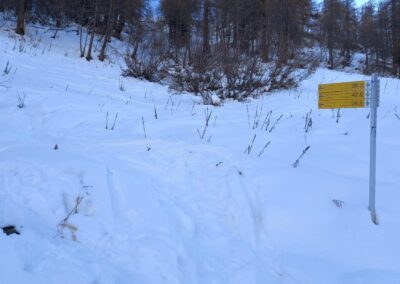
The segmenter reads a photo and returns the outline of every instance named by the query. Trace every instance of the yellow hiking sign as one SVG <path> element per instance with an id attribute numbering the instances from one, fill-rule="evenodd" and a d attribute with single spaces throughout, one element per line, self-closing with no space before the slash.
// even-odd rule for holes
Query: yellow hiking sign
<path id="1" fill-rule="evenodd" d="M 318 103 L 319 109 L 349 108 L 362 108 L 366 107 L 367 97 L 367 90 L 365 81 L 357 81 L 353 82 L 349 82 L 328 84 L 323 84 L 319 85 L 318 92 Z"/>

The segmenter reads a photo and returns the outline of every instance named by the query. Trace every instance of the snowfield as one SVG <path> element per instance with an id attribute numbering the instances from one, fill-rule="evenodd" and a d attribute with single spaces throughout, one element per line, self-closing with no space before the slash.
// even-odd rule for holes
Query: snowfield
<path id="1" fill-rule="evenodd" d="M 378 227 L 372 223 L 368 209 L 369 147 L 369 109 L 347 109 L 340 112 L 327 110 L 319 111 L 317 107 L 317 89 L 319 83 L 370 79 L 365 76 L 320 69 L 295 90 L 278 92 L 244 103 L 228 101 L 222 107 L 202 106 L 197 96 L 169 94 L 167 87 L 130 78 L 122 78 L 120 65 L 78 58 L 79 37 L 73 32 L 61 32 L 52 40 L 53 31 L 31 27 L 24 41 L 2 26 L 0 33 L 0 226 L 15 225 L 21 234 L 7 236 L 0 231 L 0 261 L 1 283 L 14 284 L 131 284 L 176 283 L 187 284 L 257 283 L 306 284 L 385 284 L 400 283 L 400 80 L 381 78 L 381 103 L 378 115 L 377 198 Z M 306 116 L 311 110 L 312 128 L 305 132 Z M 295 168 L 293 164 L 307 146 L 311 146 Z M 24 108 L 17 107 L 19 97 L 22 101 L 25 95 Z M 3 72 L 8 61 L 11 72 Z M 204 133 L 207 115 L 210 120 Z"/>

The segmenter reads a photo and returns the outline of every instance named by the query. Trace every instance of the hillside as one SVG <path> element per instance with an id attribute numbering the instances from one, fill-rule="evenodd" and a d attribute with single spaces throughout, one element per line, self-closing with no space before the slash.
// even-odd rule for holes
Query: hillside
<path id="1" fill-rule="evenodd" d="M 2 71 L 9 61 L 9 72 L 0 75 L 0 227 L 14 225 L 21 235 L 0 235 L 0 251 L 1 283 L 57 284 L 154 283 L 246 283 L 323 284 L 336 283 L 400 283 L 400 207 L 398 203 L 400 196 L 400 80 L 381 78 L 382 97 L 378 117 L 377 204 L 379 226 L 372 224 L 368 209 L 369 130 L 368 109 L 348 109 L 341 112 L 317 109 L 317 89 L 319 83 L 369 79 L 365 76 L 320 69 L 295 90 L 277 92 L 245 103 L 226 101 L 222 107 L 203 106 L 199 98 L 190 94 L 176 95 L 167 92 L 169 87 L 120 76 L 122 70 L 118 64 L 82 60 L 78 57 L 79 38 L 73 32 L 60 32 L 56 40 L 45 29 L 31 28 L 24 42 L 3 27 L 0 31 L 0 67 Z M 311 146 L 296 168 L 292 165 L 307 146 Z M 311 110 L 312 127 L 305 132 L 306 116 Z M 207 115 L 210 123 L 204 132 Z M 25 101 L 18 107 L 18 97 Z"/>

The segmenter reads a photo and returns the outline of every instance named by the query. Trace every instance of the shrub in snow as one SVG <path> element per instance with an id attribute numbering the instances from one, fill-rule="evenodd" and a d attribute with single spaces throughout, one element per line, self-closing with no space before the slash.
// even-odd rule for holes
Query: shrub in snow
<path id="1" fill-rule="evenodd" d="M 313 52 L 299 52 L 293 59 L 283 63 L 277 60 L 266 63 L 258 55 L 234 54 L 225 53 L 224 50 L 205 52 L 199 47 L 194 47 L 189 51 L 185 49 L 179 49 L 173 52 L 164 46 L 161 39 L 159 42 L 155 41 L 143 43 L 135 47 L 132 53 L 126 57 L 126 64 L 127 68 L 123 71 L 123 75 L 158 82 L 165 79 L 170 83 L 170 89 L 179 92 L 189 92 L 201 96 L 204 104 L 219 105 L 225 99 L 232 99 L 242 101 L 250 97 L 256 97 L 262 94 L 278 89 L 284 89 L 294 87 L 315 70 L 319 63 Z"/>
<path id="2" fill-rule="evenodd" d="M 168 53 L 165 48 L 166 44 L 160 39 L 157 38 L 153 39 L 144 39 L 141 43 L 135 42 L 134 47 L 131 53 L 126 55 L 125 60 L 127 68 L 123 71 L 122 75 L 147 80 L 151 82 L 159 82 L 165 78 L 167 73 Z"/>
<path id="3" fill-rule="evenodd" d="M 190 92 L 202 96 L 204 104 L 215 104 L 215 97 L 220 98 L 219 105 L 221 100 L 228 99 L 232 99 L 242 101 L 250 97 L 256 97 L 262 94 L 278 89 L 285 89 L 297 86 L 299 82 L 311 74 L 315 69 L 318 63 L 312 55 L 299 56 L 297 60 L 284 64 L 280 64 L 276 62 L 266 63 L 262 62 L 261 58 L 257 56 L 244 56 L 213 54 L 200 54 L 196 55 L 192 55 L 193 59 L 190 63 L 185 65 L 177 64 L 174 71 L 170 74 L 172 81 L 170 88 L 179 92 Z"/>
<path id="4" fill-rule="evenodd" d="M 144 55 L 139 58 L 126 57 L 125 60 L 127 68 L 123 72 L 123 76 L 127 76 L 147 80 L 151 82 L 158 82 L 164 79 L 165 75 L 164 62 L 162 58 L 158 55 Z"/>
<path id="5" fill-rule="evenodd" d="M 172 78 L 172 84 L 170 85 L 170 89 L 180 92 L 190 92 L 201 96 L 204 104 L 213 104 L 213 95 L 217 95 L 223 87 L 222 83 L 223 79 L 223 73 L 218 63 L 220 61 L 219 54 L 207 54 L 197 51 L 192 56 L 191 64 L 180 63 L 176 63 L 174 69 L 170 74 Z"/>

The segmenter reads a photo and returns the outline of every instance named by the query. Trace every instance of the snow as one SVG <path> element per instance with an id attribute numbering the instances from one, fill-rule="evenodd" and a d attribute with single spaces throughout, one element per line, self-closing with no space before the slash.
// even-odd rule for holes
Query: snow
<path id="1" fill-rule="evenodd" d="M 78 57 L 78 38 L 74 32 L 60 32 L 57 39 L 51 39 L 52 32 L 31 27 L 24 41 L 3 27 L 0 31 L 0 68 L 10 62 L 11 72 L 0 76 L 0 126 L 0 226 L 15 225 L 22 235 L 7 236 L 0 232 L 0 262 L 2 283 L 72 283 L 76 284 L 135 283 L 308 283 L 400 283 L 400 229 L 398 225 L 400 192 L 400 121 L 395 115 L 400 112 L 399 79 L 381 78 L 382 97 L 378 117 L 377 194 L 378 227 L 372 223 L 368 209 L 369 131 L 368 109 L 345 109 L 337 123 L 337 112 L 317 110 L 317 85 L 321 83 L 370 79 L 366 76 L 320 69 L 297 89 L 278 92 L 244 103 L 228 101 L 221 107 L 203 106 L 200 99 L 189 94 L 171 95 L 167 87 L 130 78 L 120 78 L 120 65 L 95 61 L 88 62 Z M 83 197 L 77 213 L 70 216 L 68 224 L 77 228 L 75 242 L 68 227 L 60 234 L 58 225 L 74 207 L 77 197 Z M 313 124 L 308 133 L 304 131 L 305 118 L 310 109 Z M 17 93 L 26 95 L 25 108 L 17 108 Z M 295 169 L 292 165 L 307 146 L 311 146 Z M 209 124 L 202 139 L 206 115 L 211 113 Z M 262 113 L 258 127 L 253 127 L 256 114 Z M 271 110 L 270 123 L 266 132 L 265 118 Z M 256 135 L 250 154 L 244 153 Z M 332 200 L 341 200 L 343 207 L 337 207 Z M 126 91 L 118 89 L 122 79 Z"/>

